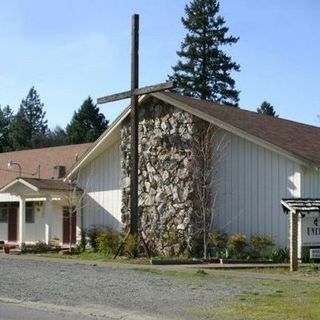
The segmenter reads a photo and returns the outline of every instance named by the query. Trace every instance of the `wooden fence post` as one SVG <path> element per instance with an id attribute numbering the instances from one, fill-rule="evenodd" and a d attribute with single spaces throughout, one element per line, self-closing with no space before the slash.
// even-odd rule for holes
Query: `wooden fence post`
<path id="1" fill-rule="evenodd" d="M 297 257 L 298 249 L 297 237 L 298 235 L 298 214 L 293 212 L 290 212 L 290 270 L 291 272 L 299 270 L 298 269 L 298 255 Z"/>

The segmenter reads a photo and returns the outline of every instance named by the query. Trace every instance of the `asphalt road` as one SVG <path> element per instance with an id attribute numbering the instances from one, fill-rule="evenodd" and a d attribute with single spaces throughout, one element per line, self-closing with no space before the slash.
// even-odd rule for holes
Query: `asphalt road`
<path id="1" fill-rule="evenodd" d="M 58 310 L 40 310 L 32 306 L 25 305 L 21 306 L 19 302 L 15 303 L 0 303 L 0 320 L 45 320 L 43 319 L 52 320 L 62 319 L 67 320 L 90 320 L 94 319 L 98 320 L 99 318 L 91 316 L 83 315 L 78 313 Z"/>

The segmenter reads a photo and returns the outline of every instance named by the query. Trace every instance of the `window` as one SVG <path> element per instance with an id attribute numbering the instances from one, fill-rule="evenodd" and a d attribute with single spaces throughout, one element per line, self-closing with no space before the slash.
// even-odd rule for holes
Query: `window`
<path id="1" fill-rule="evenodd" d="M 7 223 L 8 221 L 8 209 L 3 207 L 1 207 L 0 210 L 0 223 Z"/>
<path id="2" fill-rule="evenodd" d="M 28 223 L 34 223 L 35 221 L 35 214 L 34 210 L 33 203 L 27 202 L 26 205 L 25 218 L 25 222 Z"/>

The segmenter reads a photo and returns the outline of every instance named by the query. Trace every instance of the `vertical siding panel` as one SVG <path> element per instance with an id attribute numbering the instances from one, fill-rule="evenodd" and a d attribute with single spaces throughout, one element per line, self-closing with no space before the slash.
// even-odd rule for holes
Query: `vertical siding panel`
<path id="1" fill-rule="evenodd" d="M 233 140 L 232 142 L 232 137 L 230 134 L 230 137 L 227 152 L 226 165 L 227 169 L 226 176 L 226 185 L 225 200 L 224 198 L 226 209 L 226 220 L 225 229 L 228 233 L 232 232 L 231 228 L 232 222 L 232 213 L 231 215 L 232 208 L 231 204 L 232 186 L 232 148 Z"/>
<path id="2" fill-rule="evenodd" d="M 253 144 L 252 145 L 251 151 L 252 167 L 252 174 L 251 189 L 252 199 L 251 197 L 252 209 L 252 233 L 256 233 L 258 225 L 257 221 L 258 211 L 258 163 L 257 150 L 257 146 Z"/>
<path id="3" fill-rule="evenodd" d="M 252 200 L 252 191 L 251 187 L 252 183 L 252 159 L 251 155 L 252 151 L 251 145 L 252 144 L 247 141 L 245 141 L 245 187 L 244 185 L 245 191 L 245 213 L 244 211 L 245 219 L 245 230 L 246 234 L 251 234 L 252 232 L 252 221 L 253 217 L 252 204 L 251 198 Z"/>
<path id="4" fill-rule="evenodd" d="M 270 223 L 271 227 L 270 234 L 273 234 L 275 238 L 275 241 L 277 241 L 278 235 L 277 224 L 278 226 L 278 214 L 279 216 L 278 203 L 280 202 L 279 189 L 279 166 L 278 155 L 274 153 L 271 154 L 272 160 L 271 158 L 272 164 L 272 169 L 271 186 L 272 190 L 271 195 L 271 218 Z"/>
<path id="5" fill-rule="evenodd" d="M 244 139 L 228 133 L 231 142 L 227 149 L 224 162 L 221 168 L 220 175 L 223 179 L 222 186 L 218 199 L 217 207 L 219 212 L 218 227 L 222 228 L 227 225 L 225 229 L 228 233 L 241 232 L 245 232 L 248 237 L 252 234 L 256 233 L 268 235 L 272 233 L 278 245 L 283 247 L 288 244 L 287 233 L 287 217 L 282 213 L 282 209 L 280 203 L 281 198 L 289 196 L 298 182 L 299 177 L 296 173 L 298 166 L 294 166 L 293 162 L 281 156 Z"/>
<path id="6" fill-rule="evenodd" d="M 239 229 L 244 231 L 245 233 L 245 189 L 244 180 L 245 168 L 244 164 L 245 156 L 245 147 L 244 140 L 239 138 L 238 143 L 238 152 L 239 156 L 238 165 L 238 186 L 237 190 L 238 198 L 239 207 L 238 205 L 239 219 Z"/>
<path id="7" fill-rule="evenodd" d="M 234 136 L 233 135 L 232 144 L 232 169 L 231 196 L 231 206 L 232 232 L 236 232 L 239 228 L 239 219 L 238 200 L 238 180 L 239 172 L 238 163 L 239 165 L 238 156 L 238 137 Z"/>
<path id="8" fill-rule="evenodd" d="M 272 231 L 271 229 L 272 223 L 272 214 L 273 216 L 272 207 L 272 192 L 273 188 L 272 183 L 272 173 L 273 169 L 272 164 L 272 155 L 270 151 L 266 151 L 265 156 L 265 165 L 266 169 L 265 184 L 266 188 L 265 193 L 265 204 L 266 208 L 264 214 L 264 219 L 265 233 L 266 235 L 270 235 Z"/>
<path id="9" fill-rule="evenodd" d="M 121 199 L 120 180 L 120 154 L 119 150 L 120 146 L 120 141 L 118 141 L 93 160 L 92 160 L 88 166 L 81 170 L 80 186 L 88 191 L 88 209 L 85 210 L 86 215 L 84 221 L 85 227 L 89 227 L 95 225 L 103 225 L 112 228 L 120 229 L 121 225 L 121 220 L 119 219 L 121 216 Z M 87 175 L 91 176 L 88 184 L 86 185 Z"/>

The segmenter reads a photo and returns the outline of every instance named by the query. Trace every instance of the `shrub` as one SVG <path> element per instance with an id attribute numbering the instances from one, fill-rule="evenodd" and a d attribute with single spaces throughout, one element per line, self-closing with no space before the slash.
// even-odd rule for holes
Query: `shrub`
<path id="1" fill-rule="evenodd" d="M 268 256 L 268 260 L 269 259 L 274 262 L 279 263 L 284 263 L 289 262 L 290 258 L 290 252 L 288 248 L 278 248 L 280 249 L 275 249 L 270 252 Z"/>
<path id="2" fill-rule="evenodd" d="M 86 234 L 88 238 L 88 242 L 90 246 L 94 252 L 98 251 L 98 246 L 97 239 L 98 235 L 101 231 L 101 228 L 94 226 L 86 231 Z"/>
<path id="3" fill-rule="evenodd" d="M 81 230 L 81 238 L 79 246 L 79 249 L 82 253 L 83 252 L 86 250 L 87 244 L 87 231 L 85 230 Z"/>
<path id="4" fill-rule="evenodd" d="M 221 249 L 225 249 L 227 245 L 227 234 L 222 231 L 216 231 L 214 232 L 209 234 L 208 237 L 208 243 L 210 247 L 218 248 Z"/>
<path id="5" fill-rule="evenodd" d="M 49 251 L 50 250 L 50 246 L 45 243 L 46 242 L 39 241 L 35 243 L 31 248 L 32 251 L 36 253 L 45 253 Z"/>
<path id="6" fill-rule="evenodd" d="M 253 257 L 256 258 L 258 258 L 265 257 L 268 249 L 274 246 L 274 240 L 272 236 L 266 236 L 252 235 L 250 239 L 251 252 Z"/>
<path id="7" fill-rule="evenodd" d="M 133 258 L 137 257 L 139 249 L 139 240 L 137 235 L 132 235 L 130 233 L 126 240 L 123 247 L 123 252 L 124 254 L 129 256 L 129 257 Z"/>
<path id="8" fill-rule="evenodd" d="M 107 232 L 103 232 L 98 234 L 97 237 L 98 250 L 99 252 L 104 254 L 105 255 L 111 255 L 115 254 L 120 244 L 120 236 L 119 234 L 114 232 L 109 231 Z"/>
<path id="9" fill-rule="evenodd" d="M 230 251 L 234 257 L 235 256 L 237 258 L 243 258 L 245 253 L 245 247 L 247 246 L 247 242 L 246 235 L 239 233 L 241 234 L 235 234 L 230 236 L 227 242 L 227 246 Z"/>
<path id="10" fill-rule="evenodd" d="M 208 250 L 210 254 L 210 256 L 213 256 L 221 258 L 226 258 L 227 254 L 226 255 L 227 241 L 227 234 L 222 231 L 217 231 L 210 233 L 208 236 Z"/>

